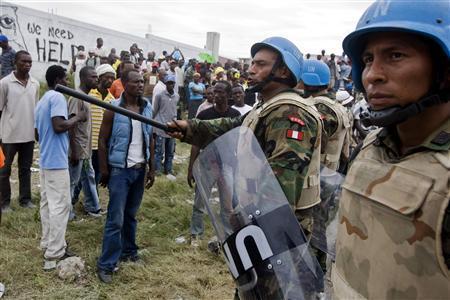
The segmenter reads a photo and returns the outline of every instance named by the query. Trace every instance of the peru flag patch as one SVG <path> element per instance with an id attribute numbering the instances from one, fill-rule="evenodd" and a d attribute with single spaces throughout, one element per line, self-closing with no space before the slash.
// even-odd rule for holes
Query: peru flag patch
<path id="1" fill-rule="evenodd" d="M 289 130 L 291 129 L 287 130 L 287 132 L 286 137 L 288 138 L 297 140 L 302 141 L 303 139 L 303 132 L 301 132 L 294 130 Z"/>

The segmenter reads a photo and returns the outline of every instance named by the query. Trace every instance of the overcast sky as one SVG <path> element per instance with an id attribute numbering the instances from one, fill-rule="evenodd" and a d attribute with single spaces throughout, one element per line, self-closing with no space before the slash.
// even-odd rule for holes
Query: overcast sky
<path id="1" fill-rule="evenodd" d="M 342 54 L 341 44 L 344 37 L 354 29 L 359 18 L 372 1 L 358 0 L 348 1 L 329 0 L 325 1 L 289 0 L 246 0 L 242 1 L 230 0 L 209 0 L 125 1 L 91 1 L 82 0 L 76 1 L 26 1 L 11 1 L 17 4 L 47 12 L 51 10 L 58 15 L 144 37 L 151 24 L 152 34 L 200 47 L 204 47 L 206 40 L 206 32 L 211 31 L 219 32 L 221 36 L 219 54 L 230 58 L 249 57 L 250 48 L 252 44 L 270 36 L 283 36 L 293 41 L 303 53 L 318 53 L 324 48 L 328 54 L 333 53 Z"/>

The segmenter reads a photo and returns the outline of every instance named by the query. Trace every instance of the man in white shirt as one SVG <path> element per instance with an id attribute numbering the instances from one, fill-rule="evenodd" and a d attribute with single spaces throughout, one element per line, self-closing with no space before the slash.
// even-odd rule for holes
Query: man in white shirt
<path id="1" fill-rule="evenodd" d="M 243 87 L 239 85 L 232 88 L 232 96 L 234 101 L 234 105 L 230 106 L 233 108 L 237 110 L 242 114 L 240 115 L 244 115 L 252 109 L 252 107 L 244 103 L 244 92 Z"/>
<path id="2" fill-rule="evenodd" d="M 178 64 L 175 68 L 175 73 L 176 79 L 178 86 L 178 93 L 180 97 L 180 109 L 184 110 L 187 106 L 185 90 L 184 83 L 185 79 L 184 72 L 184 59 L 179 59 Z"/>
<path id="3" fill-rule="evenodd" d="M 103 46 L 103 39 L 99 37 L 96 41 L 97 43 L 97 45 L 95 49 L 94 50 L 95 55 L 100 58 L 107 57 L 108 57 L 109 53 L 109 51 L 105 48 Z"/>
<path id="4" fill-rule="evenodd" d="M 15 64 L 16 70 L 5 77 L 0 82 L 0 134 L 2 147 L 5 157 L 5 166 L 0 169 L 0 203 L 2 212 L 6 212 L 10 211 L 11 191 L 10 183 L 11 167 L 16 153 L 18 153 L 19 185 L 19 202 L 22 207 L 33 208 L 36 206 L 31 202 L 31 173 L 30 168 L 33 161 L 34 139 L 34 112 L 35 106 L 39 98 L 39 82 L 29 75 L 32 64 L 32 60 L 31 55 L 27 52 L 22 50 L 17 52 L 15 56 Z"/>
<path id="5" fill-rule="evenodd" d="M 140 66 L 141 71 L 146 72 L 151 72 L 152 70 L 152 66 L 153 66 L 156 61 L 155 59 L 155 55 L 156 55 L 154 51 L 149 51 L 147 55 L 147 59 L 146 59 L 142 62 L 141 67 Z"/>
<path id="6" fill-rule="evenodd" d="M 169 55 L 166 55 L 164 59 L 161 63 L 160 66 L 166 70 L 167 72 L 170 68 L 170 66 L 169 61 L 170 57 Z"/>
<path id="7" fill-rule="evenodd" d="M 160 67 L 158 70 L 158 81 L 155 86 L 153 90 L 152 99 L 152 103 L 154 103 L 156 95 L 165 91 L 166 91 L 166 86 L 164 82 L 164 80 L 167 74 L 166 70 L 164 68 Z"/>

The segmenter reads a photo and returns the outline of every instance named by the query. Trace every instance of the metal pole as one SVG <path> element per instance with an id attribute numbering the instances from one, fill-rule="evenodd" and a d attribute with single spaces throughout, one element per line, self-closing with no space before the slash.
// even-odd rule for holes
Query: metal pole
<path id="1" fill-rule="evenodd" d="M 167 132 L 176 131 L 174 128 L 170 128 L 166 125 L 158 122 L 152 119 L 147 118 L 139 114 L 129 110 L 123 108 L 119 106 L 115 106 L 106 102 L 102 101 L 78 91 L 75 90 L 62 85 L 57 84 L 55 87 L 55 90 L 62 93 L 87 102 L 104 108 L 142 122 L 163 130 Z"/>

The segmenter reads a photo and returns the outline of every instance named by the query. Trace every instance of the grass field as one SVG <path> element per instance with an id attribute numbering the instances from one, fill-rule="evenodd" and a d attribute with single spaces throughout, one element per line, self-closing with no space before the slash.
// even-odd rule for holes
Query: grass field
<path id="1" fill-rule="evenodd" d="M 77 203 L 78 220 L 69 223 L 66 237 L 71 249 L 86 262 L 86 270 L 83 277 L 73 282 L 62 281 L 55 272 L 46 272 L 42 271 L 43 255 L 39 248 L 40 230 L 39 211 L 20 208 L 17 199 L 18 191 L 17 170 L 13 168 L 12 184 L 13 194 L 12 205 L 14 212 L 4 215 L 0 229 L 0 281 L 7 287 L 3 299 L 233 299 L 234 285 L 222 257 L 211 254 L 206 249 L 207 240 L 214 235 L 206 217 L 207 231 L 199 249 L 192 248 L 189 243 L 179 244 L 175 243 L 175 237 L 184 236 L 189 241 L 189 227 L 192 208 L 193 192 L 186 183 L 186 173 L 189 150 L 189 145 L 178 143 L 176 160 L 174 166 L 177 177 L 177 181 L 169 181 L 163 176 L 157 178 L 154 186 L 145 192 L 143 201 L 138 214 L 138 242 L 143 260 L 142 264 L 129 263 L 121 264 L 119 272 L 114 275 L 113 284 L 107 285 L 100 283 L 96 276 L 96 259 L 100 253 L 102 234 L 105 218 L 95 219 L 83 215 L 81 203 Z M 35 172 L 32 179 L 34 201 L 37 205 L 39 201 L 39 173 Z M 108 199 L 107 190 L 100 189 L 101 204 L 106 209 Z"/>

